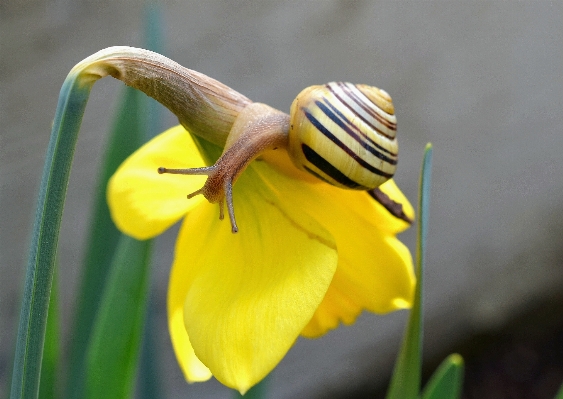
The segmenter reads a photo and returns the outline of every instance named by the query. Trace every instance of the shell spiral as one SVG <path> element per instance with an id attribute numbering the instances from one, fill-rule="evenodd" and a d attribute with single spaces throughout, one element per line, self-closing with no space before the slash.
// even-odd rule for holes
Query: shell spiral
<path id="1" fill-rule="evenodd" d="M 396 118 L 391 98 L 385 91 L 371 86 L 337 82 L 333 82 L 320 86 L 312 86 L 302 91 L 293 102 L 290 113 L 289 154 L 298 168 L 305 170 L 322 180 L 336 186 L 350 189 L 369 190 L 377 187 L 393 176 L 397 167 L 398 153 L 398 144 L 396 138 Z"/>

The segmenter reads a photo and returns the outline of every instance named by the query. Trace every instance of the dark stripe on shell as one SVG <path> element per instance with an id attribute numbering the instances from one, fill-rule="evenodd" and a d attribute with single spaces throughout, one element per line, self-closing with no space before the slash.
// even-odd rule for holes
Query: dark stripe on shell
<path id="1" fill-rule="evenodd" d="M 385 148 L 374 141 L 368 136 L 363 132 L 361 130 L 358 126 L 349 121 L 343 113 L 335 106 L 331 103 L 325 98 L 326 105 L 328 105 L 334 113 L 335 113 L 345 122 L 349 125 L 349 127 L 357 131 L 364 138 L 375 147 L 388 154 L 394 157 L 397 157 L 397 153 L 394 153 Z"/>
<path id="2" fill-rule="evenodd" d="M 381 123 L 385 125 L 390 129 L 396 131 L 396 123 L 390 121 L 373 110 L 374 107 L 380 109 L 381 109 L 377 104 L 372 101 L 358 88 L 354 85 L 348 83 L 339 82 L 339 86 L 348 94 L 350 98 L 356 102 L 360 107 L 375 119 Z M 361 92 L 366 99 L 368 99 L 369 103 L 367 103 L 352 90 L 349 86 L 350 85 L 354 86 L 357 90 Z"/>
<path id="3" fill-rule="evenodd" d="M 335 181 L 346 187 L 353 189 L 365 190 L 369 189 L 352 180 L 346 176 L 329 162 L 311 148 L 305 144 L 301 144 L 302 150 L 307 160 L 318 168 L 324 173 Z M 308 171 L 322 180 L 327 182 L 327 180 L 314 171 L 304 166 Z"/>
<path id="4" fill-rule="evenodd" d="M 379 129 L 371 123 L 364 117 L 356 112 L 351 105 L 342 98 L 332 87 L 327 85 L 327 88 L 332 92 L 335 97 L 339 99 L 341 103 L 345 106 L 359 118 L 374 130 L 391 140 L 395 138 L 385 133 L 380 129 Z M 375 119 L 388 127 L 393 130 L 397 129 L 393 126 L 389 126 L 389 122 L 382 122 L 381 117 Z M 343 89 L 351 100 L 355 102 L 349 95 L 350 90 L 344 86 Z"/>
<path id="5" fill-rule="evenodd" d="M 360 157 L 349 148 L 342 142 L 323 125 L 309 112 L 303 107 L 303 111 L 309 121 L 324 135 L 345 152 L 349 156 L 353 159 L 360 165 L 374 174 L 388 178 L 390 178 L 394 175 L 385 172 L 373 166 Z"/>
<path id="6" fill-rule="evenodd" d="M 371 146 L 365 141 L 356 133 L 333 113 L 326 105 L 321 102 L 317 100 L 315 103 L 322 110 L 324 114 L 340 127 L 341 129 L 347 133 L 365 149 L 372 154 L 377 158 L 392 165 L 397 165 L 397 159 L 392 159 L 388 157 L 380 152 L 375 148 Z M 331 105 L 328 100 L 324 100 L 330 105 Z M 350 122 L 346 120 L 349 123 Z"/>

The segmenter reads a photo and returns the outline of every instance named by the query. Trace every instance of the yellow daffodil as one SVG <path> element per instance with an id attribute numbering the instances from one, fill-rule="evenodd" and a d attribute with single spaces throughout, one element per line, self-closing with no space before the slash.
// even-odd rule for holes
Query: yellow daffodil
<path id="1" fill-rule="evenodd" d="M 169 328 L 176 356 L 188 381 L 202 381 L 214 376 L 225 385 L 244 392 L 263 378 L 277 365 L 299 336 L 317 337 L 342 323 L 351 324 L 363 309 L 380 314 L 410 307 L 415 283 L 410 252 L 395 236 L 409 225 L 391 213 L 365 191 L 345 190 L 305 178 L 282 156 L 273 152 L 250 164 L 237 180 L 232 191 L 240 232 L 232 235 L 230 222 L 218 220 L 218 208 L 201 196 L 186 200 L 186 195 L 200 189 L 206 177 L 156 173 L 159 167 L 192 168 L 205 166 L 205 156 L 184 127 L 177 126 L 161 134 L 142 147 L 124 162 L 109 182 L 108 201 L 115 224 L 126 234 L 142 240 L 157 236 L 183 218 L 176 245 L 168 295 Z M 403 205 L 403 212 L 412 219 L 413 209 L 393 181 L 389 180 L 379 188 L 392 200 Z"/>

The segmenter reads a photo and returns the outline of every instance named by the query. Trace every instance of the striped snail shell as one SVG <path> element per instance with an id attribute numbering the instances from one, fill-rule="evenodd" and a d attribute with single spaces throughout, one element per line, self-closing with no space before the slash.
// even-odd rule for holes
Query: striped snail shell
<path id="1" fill-rule="evenodd" d="M 318 86 L 312 86 L 303 90 L 293 102 L 290 112 L 289 150 L 291 158 L 297 167 L 310 173 L 322 180 L 336 186 L 349 189 L 366 190 L 374 189 L 392 177 L 396 169 L 398 157 L 398 144 L 396 138 L 396 118 L 391 98 L 385 91 L 371 86 L 337 82 L 333 82 Z"/>

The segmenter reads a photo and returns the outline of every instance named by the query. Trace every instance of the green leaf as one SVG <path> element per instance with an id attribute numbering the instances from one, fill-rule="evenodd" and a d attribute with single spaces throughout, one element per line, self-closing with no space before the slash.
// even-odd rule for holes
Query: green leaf
<path id="1" fill-rule="evenodd" d="M 150 50 L 164 55 L 163 47 L 162 22 L 162 15 L 158 0 L 144 0 L 143 22 L 144 28 L 144 43 L 143 47 Z M 161 115 L 164 107 L 154 99 L 150 98 L 146 110 L 147 140 L 150 139 L 161 133 L 163 129 L 161 124 L 162 120 Z"/>
<path id="2" fill-rule="evenodd" d="M 95 398 L 106 397 L 114 399 L 129 398 L 133 390 L 140 351 L 148 295 L 150 254 L 152 241 L 139 241 L 123 235 L 119 242 L 98 311 L 86 357 L 86 379 L 85 398 Z"/>
<path id="3" fill-rule="evenodd" d="M 39 399 L 55 399 L 60 397 L 58 393 L 59 386 L 58 383 L 58 367 L 60 355 L 60 344 L 59 340 L 60 332 L 60 326 L 58 296 L 58 282 L 56 270 L 53 279 L 52 288 L 50 297 L 49 310 L 47 321 L 45 342 L 41 370 L 41 381 L 39 395 Z"/>
<path id="4" fill-rule="evenodd" d="M 464 369 L 463 360 L 461 356 L 457 354 L 452 354 L 444 360 L 437 370 L 436 370 L 427 384 L 422 395 L 422 399 L 456 399 L 461 396 L 463 381 L 463 375 Z"/>
<path id="5" fill-rule="evenodd" d="M 157 323 L 156 314 L 157 310 L 154 305 L 149 296 L 146 319 L 144 329 L 140 363 L 137 379 L 136 395 L 137 399 L 157 399 L 163 396 L 163 391 L 159 376 L 158 346 L 157 341 L 158 335 L 157 331 L 160 327 Z M 163 54 L 163 45 L 161 15 L 159 0 L 145 0 L 144 7 L 144 38 L 145 48 L 158 53 Z M 151 139 L 163 130 L 161 114 L 162 115 L 163 106 L 155 100 L 151 98 L 147 98 L 146 116 L 145 120 L 147 128 L 145 136 L 147 140 Z"/>
<path id="6" fill-rule="evenodd" d="M 143 144 L 145 136 L 143 118 L 146 96 L 142 93 L 127 86 L 123 93 L 116 119 L 109 135 L 105 153 L 102 160 L 89 231 L 85 258 L 82 271 L 82 277 L 76 306 L 68 371 L 67 390 L 67 397 L 81 398 L 85 375 L 84 370 L 84 357 L 100 301 L 100 295 L 106 282 L 113 256 L 121 235 L 111 219 L 106 199 L 106 187 L 109 179 L 124 160 L 139 147 Z"/>
<path id="7" fill-rule="evenodd" d="M 157 322 L 156 314 L 157 310 L 149 296 L 146 319 L 144 328 L 142 345 L 141 356 L 137 378 L 136 399 L 157 399 L 163 397 L 163 388 L 159 378 L 158 359 L 158 345 L 157 341 L 158 335 L 157 330 L 161 327 Z"/>
<path id="8" fill-rule="evenodd" d="M 423 272 L 424 268 L 430 194 L 432 150 L 431 144 L 427 144 L 423 159 L 420 179 L 418 211 L 419 211 L 417 236 L 416 259 L 416 273 L 418 279 L 414 296 L 414 300 L 400 351 L 386 398 L 391 399 L 413 399 L 418 397 L 420 389 L 422 352 L 423 325 L 422 314 Z"/>
<path id="9" fill-rule="evenodd" d="M 79 82 L 77 75 L 69 75 L 62 86 L 49 144 L 39 192 L 38 203 L 31 241 L 29 256 L 26 271 L 24 291 L 17 337 L 11 391 L 11 399 L 30 399 L 38 397 L 41 365 L 52 281 L 63 207 L 76 140 L 84 111 L 93 82 Z"/>
<path id="10" fill-rule="evenodd" d="M 560 389 L 556 395 L 555 399 L 563 399 L 563 383 L 560 388 Z"/>

